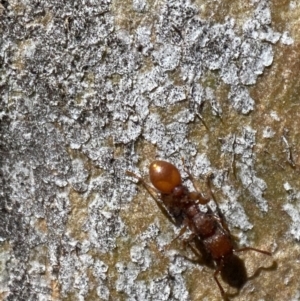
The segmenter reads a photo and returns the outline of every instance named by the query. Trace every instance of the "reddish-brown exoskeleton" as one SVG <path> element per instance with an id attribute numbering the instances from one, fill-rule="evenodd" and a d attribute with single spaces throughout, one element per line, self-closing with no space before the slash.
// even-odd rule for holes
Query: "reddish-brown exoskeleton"
<path id="1" fill-rule="evenodd" d="M 229 230 L 224 220 L 221 216 L 215 214 L 210 210 L 207 212 L 200 211 L 198 204 L 206 205 L 210 200 L 211 192 L 209 189 L 210 197 L 204 197 L 197 189 L 194 183 L 194 179 L 188 171 L 187 172 L 195 188 L 196 192 L 190 192 L 186 187 L 182 185 L 182 180 L 178 169 L 172 163 L 157 160 L 151 163 L 149 169 L 150 181 L 160 194 L 160 202 L 154 194 L 154 189 L 150 186 L 140 177 L 129 171 L 126 173 L 138 179 L 152 196 L 161 210 L 173 223 L 178 224 L 178 221 L 184 225 L 180 232 L 179 237 L 189 228 L 192 233 L 191 238 L 196 237 L 200 239 L 206 251 L 211 257 L 216 264 L 216 269 L 214 273 L 214 279 L 218 286 L 223 297 L 226 298 L 225 292 L 217 277 L 226 263 L 230 260 L 234 252 L 247 251 L 251 250 L 271 256 L 270 252 L 248 247 L 235 249 Z"/>

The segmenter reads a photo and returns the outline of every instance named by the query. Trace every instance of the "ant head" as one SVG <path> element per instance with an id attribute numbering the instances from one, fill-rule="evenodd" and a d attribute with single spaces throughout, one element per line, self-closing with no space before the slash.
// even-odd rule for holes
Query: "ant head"
<path id="1" fill-rule="evenodd" d="M 151 182 L 155 188 L 164 194 L 171 194 L 176 187 L 181 186 L 182 181 L 181 178 L 180 174 L 177 168 L 172 164 L 168 162 L 158 160 L 151 163 L 149 169 L 149 173 Z"/>

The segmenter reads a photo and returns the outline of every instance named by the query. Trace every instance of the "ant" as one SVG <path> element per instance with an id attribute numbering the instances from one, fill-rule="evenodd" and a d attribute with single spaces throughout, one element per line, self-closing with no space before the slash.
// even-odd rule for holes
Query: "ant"
<path id="1" fill-rule="evenodd" d="M 179 170 L 172 164 L 166 161 L 156 160 L 150 164 L 149 170 L 150 180 L 156 190 L 145 182 L 142 178 L 127 170 L 127 175 L 137 178 L 143 185 L 153 198 L 163 213 L 172 223 L 176 225 L 180 224 L 184 225 L 179 234 L 171 243 L 185 233 L 188 228 L 192 232 L 191 236 L 186 241 L 190 241 L 196 238 L 202 243 L 205 251 L 212 259 L 215 263 L 215 271 L 213 276 L 223 298 L 227 301 L 227 297 L 223 288 L 217 277 L 226 265 L 230 264 L 235 252 L 248 251 L 255 251 L 266 255 L 271 256 L 270 252 L 250 247 L 235 249 L 233 240 L 224 219 L 221 214 L 215 215 L 209 207 L 207 212 L 200 211 L 198 204 L 207 205 L 211 198 L 213 199 L 213 195 L 207 177 L 207 185 L 209 188 L 209 197 L 205 197 L 197 188 L 193 177 L 186 169 L 186 171 L 196 191 L 191 192 L 183 185 Z M 156 192 L 160 193 L 160 202 L 156 196 Z"/>

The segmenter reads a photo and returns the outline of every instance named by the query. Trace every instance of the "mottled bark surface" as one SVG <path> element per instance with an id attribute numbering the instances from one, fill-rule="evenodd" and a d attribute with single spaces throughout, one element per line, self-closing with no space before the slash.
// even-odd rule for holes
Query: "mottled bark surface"
<path id="1" fill-rule="evenodd" d="M 299 258 L 300 225 L 299 86 L 300 55 L 299 46 L 300 4 L 296 1 L 157 1 L 138 0 L 128 1 L 97 0 L 79 1 L 18 1 L 0 1 L 0 210 L 0 300 L 24 300 L 176 300 L 180 301 L 221 300 L 220 293 L 212 277 L 214 269 L 207 262 L 203 264 L 193 263 L 186 259 L 195 255 L 177 239 L 168 249 L 164 248 L 179 232 L 160 211 L 151 197 L 124 172 L 130 170 L 148 179 L 148 165 L 156 158 L 170 161 L 180 169 L 188 187 L 192 188 L 182 165 L 182 156 L 201 189 L 206 190 L 203 179 L 210 173 L 214 176 L 212 187 L 221 210 L 239 246 L 248 245 L 273 252 L 273 258 L 249 252 L 240 255 L 245 267 L 239 261 L 232 275 L 221 282 L 234 300 L 298 300 L 300 295 L 298 283 L 300 275 Z M 231 278 L 243 283 L 238 291 Z M 244 270 L 249 280 L 244 279 Z"/>

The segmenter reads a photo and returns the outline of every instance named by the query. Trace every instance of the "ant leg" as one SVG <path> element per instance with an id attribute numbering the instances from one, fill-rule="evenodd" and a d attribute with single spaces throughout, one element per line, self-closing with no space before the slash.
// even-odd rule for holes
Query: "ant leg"
<path id="1" fill-rule="evenodd" d="M 217 201 L 212 191 L 211 187 L 210 176 L 207 176 L 206 180 L 206 184 L 208 188 L 210 199 L 211 197 L 214 201 L 215 202 L 218 215 L 213 214 L 213 218 L 217 220 L 228 233 L 230 233 L 230 231 L 223 215 L 220 209 Z"/>
<path id="2" fill-rule="evenodd" d="M 211 173 L 207 174 L 205 177 L 205 183 L 207 188 L 207 192 L 208 198 L 214 200 L 214 201 L 216 204 L 219 211 L 218 203 L 219 202 L 217 202 L 212 189 L 211 186 L 211 179 L 213 175 L 212 171 Z"/>
<path id="3" fill-rule="evenodd" d="M 230 231 L 226 222 L 224 219 L 223 217 L 222 219 L 223 216 L 218 207 L 217 205 L 217 208 L 219 216 L 215 214 L 213 214 L 211 215 L 213 219 L 214 219 L 219 223 L 220 223 L 225 230 L 229 233 L 230 233 L 230 237 L 231 236 L 233 236 L 230 232 Z"/>
<path id="4" fill-rule="evenodd" d="M 196 182 L 194 178 L 187 168 L 185 164 L 184 158 L 180 158 L 182 159 L 183 166 L 185 171 L 188 175 L 189 180 L 191 181 L 193 185 L 196 192 L 197 193 L 193 192 L 189 194 L 191 198 L 191 199 L 196 200 L 201 204 L 203 205 L 207 204 L 210 200 L 210 198 L 207 198 L 203 196 L 201 192 L 198 188 L 196 184 Z"/>
<path id="5" fill-rule="evenodd" d="M 194 178 L 187 168 L 185 164 L 185 161 L 183 157 L 181 158 L 183 165 L 185 171 L 188 175 L 189 180 L 191 181 L 193 185 L 195 190 L 200 194 L 201 194 L 196 185 L 196 182 Z"/>
<path id="6" fill-rule="evenodd" d="M 190 245 L 189 246 L 193 251 L 194 249 L 190 243 L 196 236 L 195 232 L 194 234 L 193 232 L 188 238 L 184 239 L 183 238 L 183 243 L 186 248 L 186 245 Z"/>
<path id="7" fill-rule="evenodd" d="M 243 248 L 242 248 L 234 250 L 234 252 L 250 251 L 254 251 L 257 252 L 270 256 L 272 256 L 272 253 L 267 251 L 262 250 L 250 247 L 245 247 Z"/>
<path id="8" fill-rule="evenodd" d="M 218 286 L 222 296 L 225 299 L 223 300 L 227 300 L 227 298 L 224 290 L 222 286 L 217 277 L 220 273 L 223 267 L 223 262 L 221 262 L 221 263 L 218 267 L 216 271 L 215 271 L 213 275 L 214 279 Z"/>
<path id="9" fill-rule="evenodd" d="M 188 194 L 191 200 L 193 200 L 197 203 L 195 204 L 199 204 L 206 205 L 210 200 L 210 198 L 207 198 L 203 197 L 201 193 L 197 192 L 189 192 Z"/>
<path id="10" fill-rule="evenodd" d="M 200 264 L 200 265 L 204 263 L 203 258 L 197 249 L 189 242 L 190 243 L 187 243 L 189 248 L 190 248 L 193 254 L 195 255 L 196 259 L 195 258 L 191 258 L 185 255 L 181 255 L 182 257 L 191 262 L 195 264 Z"/>
<path id="11" fill-rule="evenodd" d="M 191 242 L 195 237 L 196 236 L 193 232 L 188 238 L 182 240 L 185 248 L 187 244 L 189 248 L 190 248 L 192 252 L 196 257 L 198 259 L 194 259 L 189 257 L 185 255 L 181 255 L 182 257 L 191 262 L 195 264 L 201 264 L 203 263 L 203 259 L 201 255 L 197 249 L 191 244 Z M 186 225 L 185 227 L 181 229 L 180 233 L 166 246 L 165 246 L 164 250 L 167 251 L 173 242 L 177 239 L 182 235 L 183 235 L 186 230 L 187 230 Z"/>
<path id="12" fill-rule="evenodd" d="M 187 231 L 188 227 L 186 224 L 183 228 L 182 227 L 178 235 L 174 238 L 172 240 L 169 244 L 165 246 L 165 250 L 168 250 L 175 240 L 176 240 L 180 237 Z M 194 238 L 195 235 L 193 234 L 187 239 L 185 240 L 188 241 Z"/>
<path id="13" fill-rule="evenodd" d="M 135 177 L 140 182 L 141 182 L 144 187 L 154 200 L 159 208 L 162 212 L 168 219 L 169 221 L 175 225 L 176 225 L 175 221 L 174 220 L 162 203 L 162 202 L 159 201 L 156 195 L 158 193 L 152 187 L 145 182 L 143 178 L 140 177 L 134 173 L 130 171 L 126 171 L 126 174 L 129 176 Z"/>
<path id="14" fill-rule="evenodd" d="M 189 247 L 196 257 L 201 257 L 201 255 L 197 249 L 189 242 L 188 241 L 188 245 Z"/>

